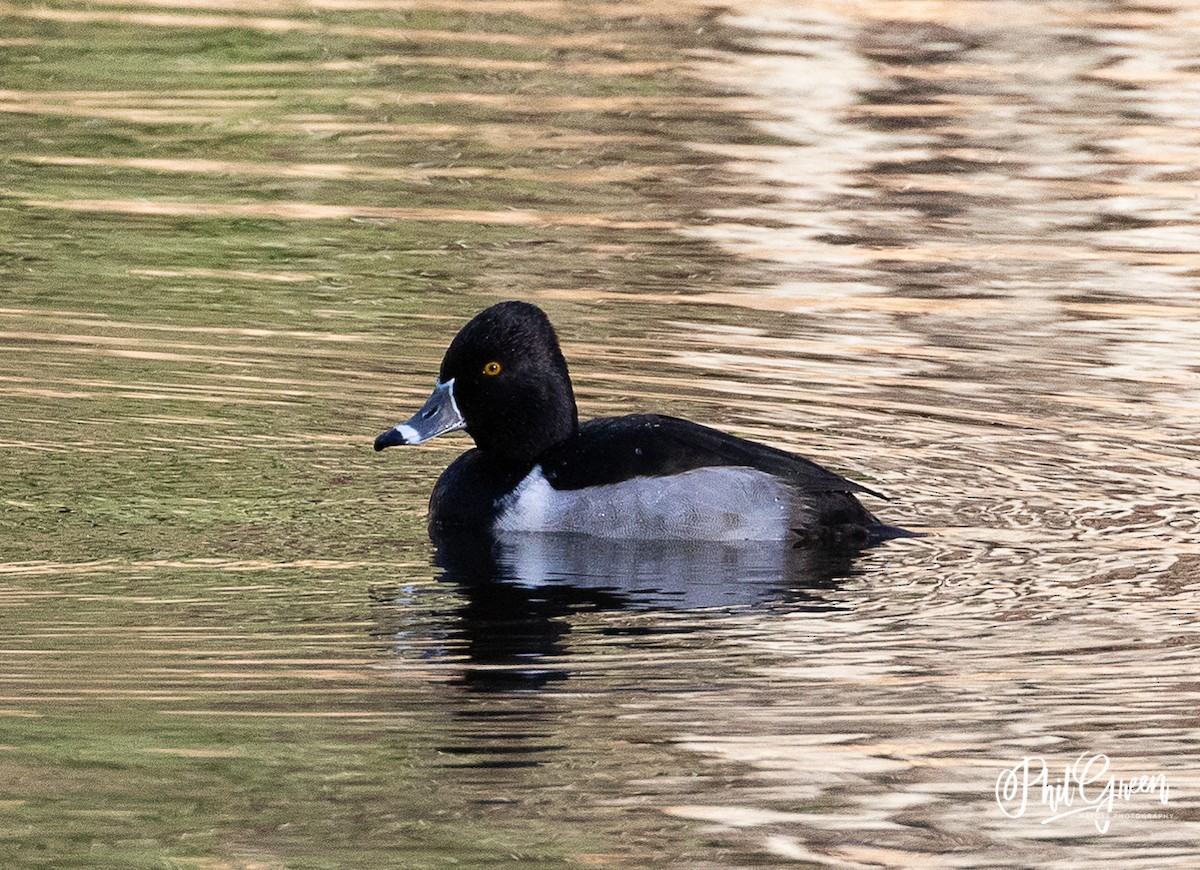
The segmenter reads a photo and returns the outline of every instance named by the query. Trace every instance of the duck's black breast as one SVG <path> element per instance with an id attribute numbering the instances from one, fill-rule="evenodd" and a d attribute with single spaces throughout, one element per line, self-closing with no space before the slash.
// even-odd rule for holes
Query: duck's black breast
<path id="1" fill-rule="evenodd" d="M 488 529 L 495 520 L 499 501 L 514 490 L 533 468 L 532 463 L 517 463 L 501 459 L 475 448 L 463 453 L 443 471 L 434 487 L 429 503 L 429 527 L 431 531 L 450 529 Z"/>
<path id="2" fill-rule="evenodd" d="M 545 476 L 555 489 L 568 490 L 617 483 L 637 477 L 662 477 L 710 467 L 737 467 L 752 468 L 775 476 L 801 493 L 877 493 L 800 456 L 750 441 L 683 419 L 659 415 L 631 415 L 595 419 L 584 424 L 576 436 L 549 450 L 538 460 Z"/>

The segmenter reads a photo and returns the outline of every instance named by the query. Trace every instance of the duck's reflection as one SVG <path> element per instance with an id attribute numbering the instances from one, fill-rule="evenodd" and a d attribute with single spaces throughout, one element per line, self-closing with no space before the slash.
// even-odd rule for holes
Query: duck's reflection
<path id="1" fill-rule="evenodd" d="M 717 543 L 698 541 L 652 541 L 618 540 L 574 534 L 512 533 L 493 536 L 437 536 L 434 563 L 443 570 L 444 579 L 476 592 L 482 587 L 500 585 L 521 590 L 534 598 L 564 595 L 578 601 L 589 601 L 606 609 L 701 608 L 760 605 L 779 601 L 785 597 L 805 599 L 811 591 L 826 588 L 849 571 L 856 553 L 793 547 L 773 542 Z"/>
<path id="2" fill-rule="evenodd" d="M 797 548 L 755 541 L 740 545 L 685 541 L 620 541 L 580 535 L 519 533 L 499 536 L 438 536 L 434 562 L 442 571 L 442 580 L 456 585 L 463 601 L 448 616 L 448 632 L 467 661 L 460 679 L 477 689 L 536 689 L 569 676 L 564 656 L 570 614 L 598 610 L 689 610 L 700 614 L 739 608 L 778 605 L 793 609 L 828 609 L 825 593 L 850 572 L 855 553 Z"/>

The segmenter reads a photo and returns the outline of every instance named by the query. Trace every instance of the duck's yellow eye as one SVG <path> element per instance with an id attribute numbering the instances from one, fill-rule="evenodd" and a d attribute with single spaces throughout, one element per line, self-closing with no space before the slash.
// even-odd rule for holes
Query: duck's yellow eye
<path id="1" fill-rule="evenodd" d="M 496 376 L 501 372 L 502 368 L 499 362 L 495 361 L 490 361 L 484 365 L 482 370 L 485 375 L 490 376 Z"/>

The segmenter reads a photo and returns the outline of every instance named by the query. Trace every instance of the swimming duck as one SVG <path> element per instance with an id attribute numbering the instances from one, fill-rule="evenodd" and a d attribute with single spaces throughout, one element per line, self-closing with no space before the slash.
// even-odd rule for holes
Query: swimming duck
<path id="1" fill-rule="evenodd" d="M 770 541 L 861 546 L 905 533 L 880 522 L 860 504 L 855 494 L 879 494 L 799 456 L 679 418 L 654 414 L 599 418 L 580 424 L 569 372 L 554 329 L 546 314 L 534 304 L 510 300 L 483 310 L 459 331 L 446 351 L 432 395 L 415 415 L 376 437 L 375 451 L 398 445 L 415 445 L 464 428 L 477 445 L 450 464 L 435 484 L 428 509 L 431 534 L 472 529 L 482 532 L 560 532 L 642 540 Z"/>

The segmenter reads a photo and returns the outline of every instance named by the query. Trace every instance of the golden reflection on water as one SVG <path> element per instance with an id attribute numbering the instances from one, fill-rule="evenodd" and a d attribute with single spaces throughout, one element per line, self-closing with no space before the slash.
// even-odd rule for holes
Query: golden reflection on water
<path id="1" fill-rule="evenodd" d="M 158 172 L 191 174 L 214 173 L 321 179 L 373 179 L 420 182 L 443 178 L 538 178 L 556 177 L 562 181 L 596 183 L 630 181 L 662 171 L 664 167 L 642 166 L 620 166 L 572 172 L 548 168 L 537 171 L 506 168 L 464 167 L 443 167 L 367 168 L 342 164 L 279 164 L 251 163 L 197 159 L 111 158 L 29 155 L 12 155 L 10 160 L 42 164 L 140 169 Z M 235 276 L 253 277 L 255 273 L 234 273 Z"/>
<path id="2" fill-rule="evenodd" d="M 662 221 L 645 221 L 616 219 L 599 215 L 559 213 L 525 210 L 485 211 L 481 210 L 387 207 L 358 205 L 342 206 L 326 204 L 285 202 L 263 203 L 214 203 L 170 202 L 155 200 L 46 200 L 29 199 L 24 202 L 30 207 L 76 211 L 198 217 L 270 218 L 284 220 L 332 221 L 356 218 L 521 226 L 582 226 L 632 230 L 671 229 L 673 224 Z"/>
<path id="3" fill-rule="evenodd" d="M 790 861 L 830 867 L 1193 866 L 1199 783 L 1196 738 L 1198 390 L 1196 13 L 1192 6 L 951 2 L 754 3 L 721 15 L 700 4 L 367 0 L 104 3 L 0 8 L 13 81 L 5 81 L 0 397 L 3 647 L 0 651 L 0 806 L 28 830 L 52 831 L 38 855 L 118 866 L 123 859 L 229 866 L 491 864 L 515 854 L 549 865 L 712 867 Z M 585 415 L 662 409 L 799 451 L 888 493 L 879 515 L 932 535 L 869 552 L 846 578 L 797 587 L 747 557 L 647 564 L 627 577 L 581 576 L 476 588 L 430 568 L 423 507 L 435 475 L 467 443 L 461 435 L 402 455 L 374 456 L 369 438 L 420 405 L 453 330 L 480 306 L 517 295 L 542 302 L 559 325 Z M 1005 819 L 991 794 L 998 771 L 1034 754 L 1059 767 L 1085 752 L 1108 752 L 1121 770 L 1168 773 L 1170 819 L 1117 819 L 1102 837 L 1084 820 Z M 0 841 L 1 861 L 21 867 L 31 837 Z M 162 38 L 166 47 L 125 60 L 132 47 Z"/>

